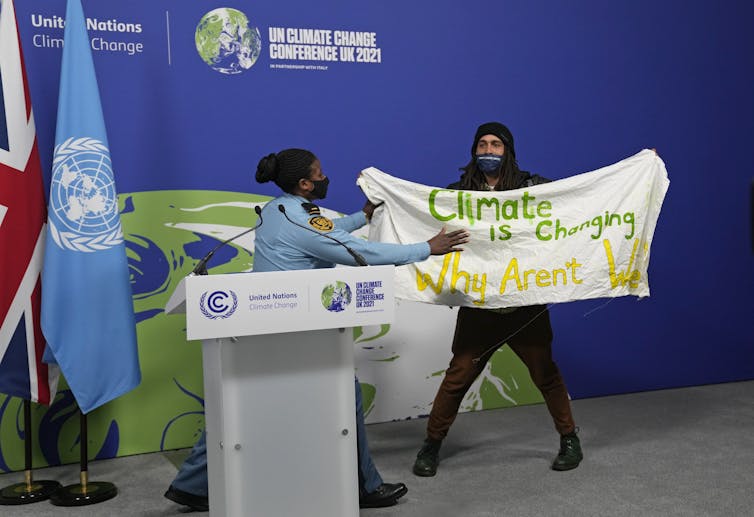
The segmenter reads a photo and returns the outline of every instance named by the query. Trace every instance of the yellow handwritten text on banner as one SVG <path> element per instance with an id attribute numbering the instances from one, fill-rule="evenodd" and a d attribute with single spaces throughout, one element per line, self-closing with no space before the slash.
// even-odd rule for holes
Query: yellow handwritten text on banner
<path id="1" fill-rule="evenodd" d="M 647 271 L 654 232 L 669 182 L 663 161 L 651 150 L 644 151 L 610 166 L 557 181 L 504 192 L 448 190 L 401 180 L 372 167 L 362 171 L 358 183 L 369 199 L 382 205 L 375 211 L 370 228 L 370 239 L 385 242 L 412 243 L 429 239 L 444 225 L 448 231 L 461 228 L 469 231 L 471 239 L 462 252 L 429 258 L 423 262 L 396 268 L 396 296 L 405 299 L 445 305 L 493 308 L 564 302 L 574 300 L 633 295 L 639 297 L 649 296 Z"/>

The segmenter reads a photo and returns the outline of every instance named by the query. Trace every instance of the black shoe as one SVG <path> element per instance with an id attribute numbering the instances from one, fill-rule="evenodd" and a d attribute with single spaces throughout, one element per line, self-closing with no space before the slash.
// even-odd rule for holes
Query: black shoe
<path id="1" fill-rule="evenodd" d="M 551 469 L 558 471 L 565 471 L 577 468 L 582 460 L 583 456 L 579 439 L 575 431 L 560 437 L 560 450 L 552 465 Z"/>
<path id="2" fill-rule="evenodd" d="M 430 477 L 436 474 L 439 463 L 439 450 L 442 442 L 427 439 L 418 453 L 413 468 L 413 473 L 418 476 L 426 477 Z"/>
<path id="3" fill-rule="evenodd" d="M 375 508 L 391 506 L 397 503 L 397 500 L 407 493 L 407 488 L 405 484 L 401 483 L 389 484 L 391 483 L 383 483 L 374 491 L 360 497 L 359 504 L 359 508 Z"/>
<path id="4" fill-rule="evenodd" d="M 192 510 L 205 512 L 209 511 L 208 496 L 199 496 L 177 489 L 171 485 L 164 495 L 168 499 L 181 505 L 190 507 Z"/>

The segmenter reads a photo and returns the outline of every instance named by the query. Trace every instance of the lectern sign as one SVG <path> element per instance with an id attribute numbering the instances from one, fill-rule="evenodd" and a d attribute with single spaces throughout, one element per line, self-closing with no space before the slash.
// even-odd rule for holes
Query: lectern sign
<path id="1" fill-rule="evenodd" d="M 393 293 L 394 266 L 374 266 L 370 267 L 343 267 L 328 269 L 258 273 L 246 273 L 190 277 L 186 279 L 187 338 L 192 339 L 239 336 L 377 324 L 392 320 L 394 312 Z"/>

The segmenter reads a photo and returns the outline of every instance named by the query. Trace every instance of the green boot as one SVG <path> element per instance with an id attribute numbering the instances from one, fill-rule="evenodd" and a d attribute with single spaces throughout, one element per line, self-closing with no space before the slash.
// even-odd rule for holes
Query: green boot
<path id="1" fill-rule="evenodd" d="M 442 442 L 428 439 L 426 439 L 422 447 L 418 453 L 413 468 L 414 475 L 425 477 L 430 477 L 435 475 L 439 464 L 439 450 Z"/>
<path id="2" fill-rule="evenodd" d="M 558 471 L 565 471 L 577 468 L 583 458 L 579 439 L 575 431 L 560 437 L 560 450 L 552 465 L 551 469 Z"/>

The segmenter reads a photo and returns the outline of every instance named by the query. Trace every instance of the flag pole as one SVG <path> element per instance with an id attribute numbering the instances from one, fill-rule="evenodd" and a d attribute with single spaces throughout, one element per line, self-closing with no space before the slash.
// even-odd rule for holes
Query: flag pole
<path id="1" fill-rule="evenodd" d="M 56 491 L 50 498 L 51 503 L 58 506 L 81 506 L 99 503 L 111 499 L 117 495 L 117 488 L 113 483 L 107 482 L 90 482 L 88 479 L 88 444 L 87 415 L 80 409 L 80 483 L 65 486 Z"/>
<path id="2" fill-rule="evenodd" d="M 49 499 L 53 493 L 62 486 L 59 482 L 51 480 L 34 481 L 32 471 L 32 436 L 31 413 L 31 402 L 25 398 L 23 403 L 24 423 L 25 469 L 25 481 L 8 486 L 0 490 L 0 505 L 19 505 L 32 503 Z"/>

